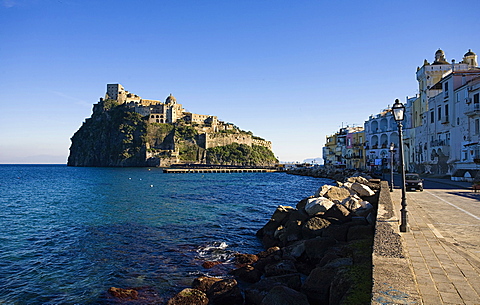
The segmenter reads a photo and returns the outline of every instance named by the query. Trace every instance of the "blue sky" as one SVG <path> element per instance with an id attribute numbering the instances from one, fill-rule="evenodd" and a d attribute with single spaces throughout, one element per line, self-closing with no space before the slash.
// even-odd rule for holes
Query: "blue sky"
<path id="1" fill-rule="evenodd" d="M 449 61 L 454 58 L 458 63 L 469 48 L 480 55 L 480 2 L 426 1 L 279 1 L 268 0 L 244 1 L 178 1 L 0 0 L 0 163 L 65 163 L 69 152 L 70 138 L 91 113 L 92 105 L 105 95 L 106 83 L 120 83 L 129 91 L 148 99 L 164 99 L 171 93 L 190 112 L 213 115 L 273 142 L 274 153 L 283 161 L 301 161 L 307 158 L 320 158 L 326 135 L 334 133 L 343 125 L 362 125 L 369 115 L 388 107 L 397 97 L 402 100 L 417 93 L 416 69 L 426 59 L 432 63 L 437 48 L 444 50 Z"/>

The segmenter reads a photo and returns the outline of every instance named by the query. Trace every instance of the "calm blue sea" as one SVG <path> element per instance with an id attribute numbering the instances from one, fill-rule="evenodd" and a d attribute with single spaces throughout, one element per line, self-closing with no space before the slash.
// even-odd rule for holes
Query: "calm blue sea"
<path id="1" fill-rule="evenodd" d="M 164 174 L 159 168 L 84 168 L 59 165 L 0 165 L 0 304 L 92 304 L 113 302 L 107 293 L 108 287 L 136 288 L 154 300 L 165 299 L 191 284 L 193 278 L 216 271 L 204 269 L 201 265 L 204 260 L 217 260 L 228 261 L 234 252 L 253 253 L 263 250 L 254 233 L 268 221 L 277 205 L 294 205 L 303 198 L 313 194 L 321 185 L 332 182 L 330 180 L 275 173 Z"/>

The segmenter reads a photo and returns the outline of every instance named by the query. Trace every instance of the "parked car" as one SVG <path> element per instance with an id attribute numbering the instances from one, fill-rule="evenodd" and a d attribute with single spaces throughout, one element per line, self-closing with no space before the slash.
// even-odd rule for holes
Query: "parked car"
<path id="1" fill-rule="evenodd" d="M 420 178 L 419 174 L 413 173 L 407 173 L 405 177 L 406 190 L 418 190 L 423 191 L 423 179 Z"/>

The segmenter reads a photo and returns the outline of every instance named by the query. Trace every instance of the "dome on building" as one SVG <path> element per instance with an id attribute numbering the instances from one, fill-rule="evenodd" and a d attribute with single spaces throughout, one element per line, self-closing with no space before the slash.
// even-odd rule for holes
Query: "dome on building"
<path id="1" fill-rule="evenodd" d="M 443 50 L 439 49 L 435 52 L 435 62 L 434 60 L 433 65 L 448 64 L 450 64 L 446 61 L 445 57 L 445 54 Z"/>
<path id="2" fill-rule="evenodd" d="M 465 53 L 464 57 L 471 56 L 476 56 L 476 55 L 470 48 L 469 51 L 466 53 Z"/>
<path id="3" fill-rule="evenodd" d="M 167 103 L 173 102 L 171 103 L 176 103 L 176 98 L 171 94 L 167 97 L 166 102 Z"/>

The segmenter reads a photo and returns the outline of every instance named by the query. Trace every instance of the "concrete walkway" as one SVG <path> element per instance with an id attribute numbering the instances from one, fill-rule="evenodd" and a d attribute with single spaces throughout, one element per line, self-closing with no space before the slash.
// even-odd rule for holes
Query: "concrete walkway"
<path id="1" fill-rule="evenodd" d="M 410 290 L 409 293 L 404 293 L 402 298 L 395 300 L 377 298 L 372 299 L 372 303 L 379 304 L 480 304 L 480 270 L 478 262 L 462 251 L 435 229 L 424 210 L 417 205 L 414 198 L 410 199 L 407 192 L 409 232 L 399 233 L 401 245 L 406 259 L 404 263 L 408 264 L 411 275 L 405 282 L 405 288 L 412 284 L 412 278 L 417 292 Z M 389 217 L 393 230 L 398 225 L 401 197 L 401 189 L 395 189 L 391 196 L 395 216 Z M 428 179 L 456 186 L 460 189 L 470 187 L 471 183 L 457 182 L 441 179 L 432 179 Z M 402 292 L 403 288 L 401 282 L 398 291 Z"/>

